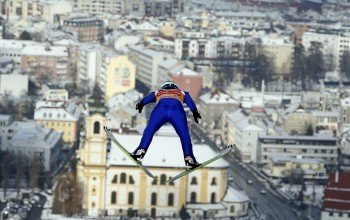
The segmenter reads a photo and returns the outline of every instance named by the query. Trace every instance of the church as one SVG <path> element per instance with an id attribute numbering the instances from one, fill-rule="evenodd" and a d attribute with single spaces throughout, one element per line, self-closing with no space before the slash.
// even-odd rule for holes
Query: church
<path id="1" fill-rule="evenodd" d="M 88 113 L 85 119 L 85 134 L 82 138 L 81 144 L 77 155 L 79 159 L 77 166 L 77 176 L 83 187 L 83 209 L 85 215 L 94 216 L 106 216 L 179 217 L 180 210 L 185 207 L 191 216 L 223 217 L 243 216 L 247 214 L 249 198 L 245 194 L 229 187 L 227 178 L 229 163 L 222 158 L 199 170 L 193 172 L 171 183 L 163 183 L 155 181 L 149 177 L 125 155 L 118 148 L 114 143 L 108 140 L 103 129 L 104 124 L 108 126 L 106 118 L 107 110 L 97 90 L 88 100 Z M 160 131 L 154 137 L 152 142 L 143 161 L 143 165 L 147 167 L 153 175 L 157 176 L 161 180 L 166 180 L 182 172 L 185 168 L 180 140 L 175 132 L 166 132 L 162 135 Z M 125 134 L 118 131 L 113 131 L 114 136 L 130 153 L 137 147 L 142 136 L 141 134 Z M 209 146 L 202 144 L 194 144 L 193 148 L 194 154 L 199 162 L 203 162 L 217 155 Z"/>

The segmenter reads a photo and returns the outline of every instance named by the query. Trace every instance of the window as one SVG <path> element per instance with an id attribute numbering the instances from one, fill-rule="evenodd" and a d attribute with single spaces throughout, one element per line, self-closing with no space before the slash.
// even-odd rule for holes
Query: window
<path id="1" fill-rule="evenodd" d="M 60 117 L 61 115 L 59 112 L 57 116 L 59 120 Z"/>
<path id="2" fill-rule="evenodd" d="M 339 213 L 339 217 L 342 217 L 343 215 L 343 213 Z"/>
<path id="3" fill-rule="evenodd" d="M 234 205 L 231 205 L 230 208 L 230 212 L 233 213 L 234 213 L 235 210 Z"/>
<path id="4" fill-rule="evenodd" d="M 43 116 L 45 119 L 47 115 L 47 113 L 44 113 Z"/>
<path id="5" fill-rule="evenodd" d="M 157 194 L 156 193 L 152 193 L 151 198 L 151 205 L 157 205 Z"/>
<path id="6" fill-rule="evenodd" d="M 52 118 L 52 113 L 49 113 L 49 118 Z"/>
<path id="7" fill-rule="evenodd" d="M 216 180 L 215 176 L 212 180 L 211 185 L 218 185 L 216 184 Z"/>
<path id="8" fill-rule="evenodd" d="M 116 193 L 114 190 L 111 195 L 111 204 L 116 204 Z"/>
<path id="9" fill-rule="evenodd" d="M 216 203 L 216 195 L 217 194 L 213 193 L 211 195 L 211 203 Z"/>
<path id="10" fill-rule="evenodd" d="M 91 205 L 93 209 L 95 206 L 95 202 L 91 202 L 93 203 Z"/>
<path id="11" fill-rule="evenodd" d="M 191 181 L 191 185 L 197 185 L 197 178 L 196 177 L 192 177 Z"/>
<path id="12" fill-rule="evenodd" d="M 100 132 L 100 123 L 98 122 L 94 122 L 94 129 L 93 133 L 95 134 L 99 134 Z"/>
<path id="13" fill-rule="evenodd" d="M 120 179 L 120 183 L 124 184 L 123 183 L 125 184 L 126 182 L 126 174 L 124 173 L 122 173 Z"/>
<path id="14" fill-rule="evenodd" d="M 171 192 L 168 196 L 168 206 L 173 206 L 174 204 L 174 194 L 172 193 Z"/>
<path id="15" fill-rule="evenodd" d="M 157 180 L 154 179 L 152 182 L 152 185 L 157 185 Z"/>
<path id="16" fill-rule="evenodd" d="M 115 175 L 112 181 L 112 183 L 117 183 L 117 175 Z"/>
<path id="17" fill-rule="evenodd" d="M 195 192 L 191 192 L 190 197 L 190 202 L 192 203 L 196 203 L 196 193 Z"/>
<path id="18" fill-rule="evenodd" d="M 128 197 L 128 203 L 129 205 L 133 205 L 134 201 L 134 196 L 133 192 L 129 192 Z"/>
<path id="19" fill-rule="evenodd" d="M 129 184 L 134 184 L 134 181 L 132 176 L 129 176 Z"/>
<path id="20" fill-rule="evenodd" d="M 333 212 L 329 212 L 329 216 L 333 216 Z"/>
<path id="21" fill-rule="evenodd" d="M 160 183 L 161 185 L 165 185 L 166 179 L 166 175 L 164 174 L 162 174 L 160 179 Z"/>

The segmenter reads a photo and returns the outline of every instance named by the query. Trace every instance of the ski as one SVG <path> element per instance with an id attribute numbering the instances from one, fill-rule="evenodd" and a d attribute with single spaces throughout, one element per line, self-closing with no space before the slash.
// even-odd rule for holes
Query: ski
<path id="1" fill-rule="evenodd" d="M 216 156 L 204 162 L 199 166 L 193 169 L 189 169 L 182 172 L 176 176 L 168 180 L 169 183 L 173 182 L 178 179 L 184 176 L 189 174 L 190 173 L 195 171 L 196 170 L 200 169 L 213 162 L 224 156 L 236 147 L 235 145 L 229 145 L 228 147 L 221 152 Z"/>
<path id="2" fill-rule="evenodd" d="M 135 160 L 131 157 L 129 152 L 119 143 L 113 135 L 111 131 L 108 127 L 104 126 L 104 129 L 106 133 L 108 138 L 115 143 L 120 150 L 132 161 L 138 166 L 150 177 L 157 181 L 159 180 L 154 176 L 153 175 L 146 167 L 142 165 L 142 163 Z"/>

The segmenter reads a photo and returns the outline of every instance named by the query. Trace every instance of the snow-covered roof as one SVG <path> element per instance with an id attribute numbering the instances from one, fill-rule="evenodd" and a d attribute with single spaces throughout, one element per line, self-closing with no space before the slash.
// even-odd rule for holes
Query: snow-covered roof
<path id="1" fill-rule="evenodd" d="M 201 99 L 204 103 L 211 104 L 238 104 L 240 103 L 233 98 L 227 94 L 226 93 L 218 92 L 213 94 L 210 92 L 209 92 L 201 96 L 200 97 L 200 101 Z"/>
<path id="2" fill-rule="evenodd" d="M 198 72 L 192 70 L 188 68 L 183 68 L 178 71 L 174 73 L 171 74 L 176 75 L 184 74 L 182 75 L 186 76 L 197 76 L 199 75 Z"/>
<path id="3" fill-rule="evenodd" d="M 346 107 L 350 107 L 350 97 L 346 97 L 348 98 L 341 99 L 341 106 Z"/>
<path id="4" fill-rule="evenodd" d="M 147 37 L 147 42 L 151 44 L 152 45 L 170 46 L 174 46 L 174 41 L 167 40 L 167 39 L 156 36 L 152 37 Z"/>
<path id="5" fill-rule="evenodd" d="M 40 45 L 40 43 L 34 41 L 22 40 L 13 40 L 1 39 L 0 42 L 0 48 L 15 49 L 21 49 L 27 47 L 27 46 Z"/>
<path id="6" fill-rule="evenodd" d="M 23 48 L 22 52 L 23 55 L 34 56 L 62 56 L 66 57 L 68 56 L 68 52 L 66 47 L 62 46 L 50 46 L 40 45 L 36 45 L 34 46 L 30 45 Z"/>
<path id="7" fill-rule="evenodd" d="M 34 119 L 37 120 L 51 120 L 70 121 L 78 121 L 80 116 L 82 112 L 80 108 L 78 106 L 71 102 L 59 101 L 38 101 L 36 105 L 36 109 L 34 115 Z"/>
<path id="8" fill-rule="evenodd" d="M 226 208 L 223 204 L 219 203 L 207 203 L 197 204 L 190 203 L 186 204 L 186 209 L 199 210 L 207 211 L 212 210 L 226 210 Z"/>
<path id="9" fill-rule="evenodd" d="M 247 119 L 245 118 L 247 117 L 244 113 L 243 114 L 241 109 L 240 109 L 235 110 L 237 111 L 231 112 L 230 113 L 228 112 L 224 114 L 228 114 L 228 118 L 231 122 L 235 123 L 241 120 Z"/>
<path id="10" fill-rule="evenodd" d="M 231 187 L 228 187 L 225 195 L 222 201 L 226 202 L 239 203 L 243 202 L 247 202 L 249 201 L 249 197 L 242 191 L 237 190 Z"/>
<path id="11" fill-rule="evenodd" d="M 286 156 L 276 155 L 272 155 L 268 157 L 270 158 L 269 159 L 274 162 L 283 162 L 281 161 L 291 162 L 299 164 L 305 163 L 312 164 L 318 164 L 326 162 L 323 159 L 319 158 L 295 158 Z"/>
<path id="12" fill-rule="evenodd" d="M 155 51 L 156 50 L 147 49 L 142 45 L 130 45 L 129 48 L 135 51 L 136 51 L 141 54 L 151 57 L 155 57 L 162 56 L 163 54 L 163 53 Z"/>
<path id="13" fill-rule="evenodd" d="M 154 136 L 146 155 L 143 160 L 143 165 L 150 167 L 173 167 L 184 168 L 185 166 L 181 144 L 179 137 L 173 136 L 158 136 Z M 135 166 L 135 164 L 122 153 L 112 141 L 112 146 L 110 152 L 108 156 L 108 165 L 131 166 Z M 140 135 L 132 135 L 118 134 L 114 133 L 115 138 L 119 141 L 122 146 L 126 148 L 129 152 L 133 152 L 139 144 L 142 136 Z M 193 147 L 193 151 L 196 158 L 198 162 L 203 162 L 219 154 L 215 152 L 207 145 L 200 144 L 200 145 L 194 144 Z M 222 158 L 221 158 L 206 166 L 212 168 L 225 168 L 229 166 L 228 162 Z"/>
<path id="14" fill-rule="evenodd" d="M 54 147 L 61 138 L 61 132 L 58 132 L 51 129 L 45 128 L 39 125 L 34 124 L 34 126 L 32 123 L 32 126 L 20 129 L 13 137 L 10 143 L 13 146 L 26 148 L 27 147 L 33 147 L 50 148 Z"/>
<path id="15" fill-rule="evenodd" d="M 12 117 L 12 115 L 0 114 L 0 121 L 7 121 L 11 119 Z"/>
<path id="16" fill-rule="evenodd" d="M 338 117 L 340 116 L 338 111 L 313 111 L 311 112 L 314 117 Z"/>

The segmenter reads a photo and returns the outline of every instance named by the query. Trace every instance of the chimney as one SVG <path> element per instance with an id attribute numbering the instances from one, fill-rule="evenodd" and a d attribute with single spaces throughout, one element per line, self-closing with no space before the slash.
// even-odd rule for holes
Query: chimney
<path id="1" fill-rule="evenodd" d="M 335 183 L 338 183 L 339 179 L 339 171 L 337 170 L 335 174 Z"/>

